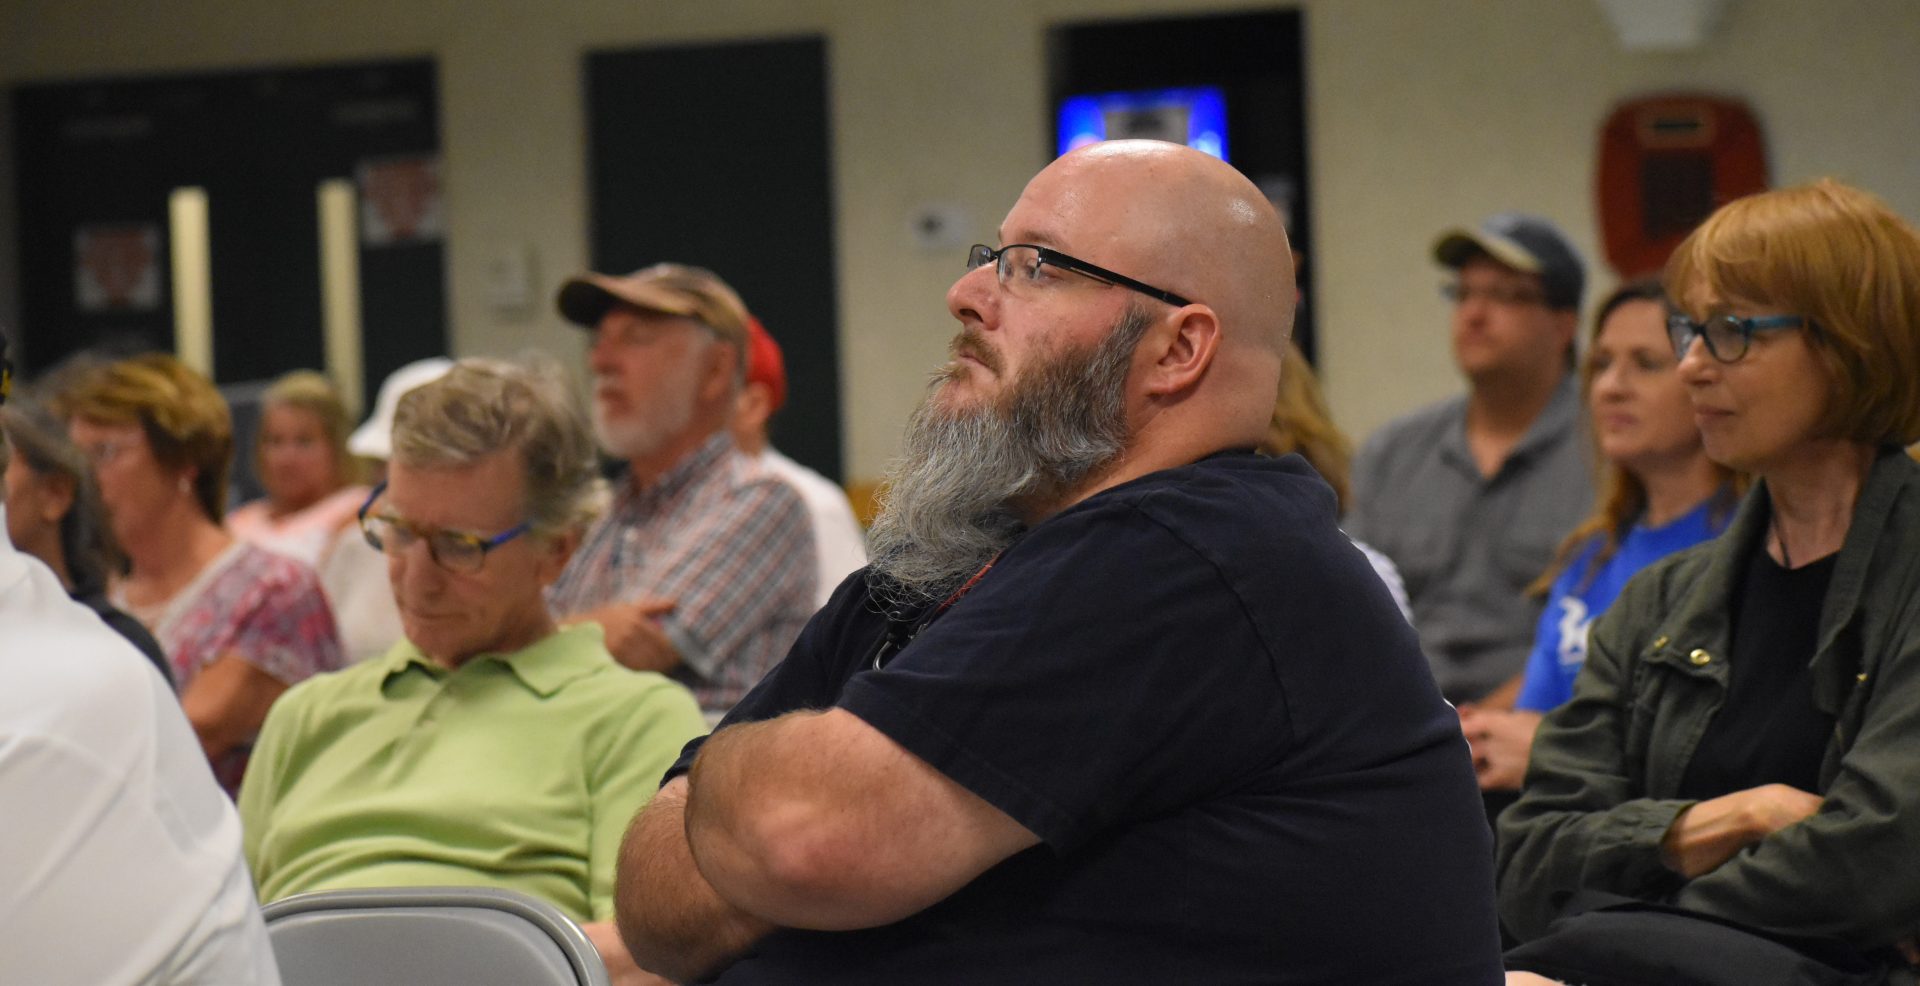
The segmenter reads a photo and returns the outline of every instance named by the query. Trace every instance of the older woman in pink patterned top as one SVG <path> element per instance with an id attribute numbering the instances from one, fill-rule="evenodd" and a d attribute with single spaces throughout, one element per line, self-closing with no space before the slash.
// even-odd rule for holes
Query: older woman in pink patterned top
<path id="1" fill-rule="evenodd" d="M 183 707 L 224 787 L 231 793 L 238 787 L 252 743 L 273 701 L 293 683 L 342 664 L 334 619 L 311 569 L 292 559 L 238 542 L 221 525 L 233 436 L 228 408 L 210 381 L 170 356 L 150 354 L 103 366 L 85 375 L 56 401 L 75 443 L 92 459 L 111 527 L 129 559 L 129 571 L 113 589 L 114 602 L 149 626 L 171 660 Z"/>

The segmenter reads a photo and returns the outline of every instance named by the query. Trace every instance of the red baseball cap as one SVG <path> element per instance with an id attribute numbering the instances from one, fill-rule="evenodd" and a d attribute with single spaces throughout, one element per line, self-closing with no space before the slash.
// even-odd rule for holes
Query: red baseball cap
<path id="1" fill-rule="evenodd" d="M 783 357 L 780 347 L 756 317 L 749 314 L 746 320 L 748 336 L 746 382 L 763 384 L 768 388 L 772 411 L 784 406 L 787 394 L 787 384 Z"/>

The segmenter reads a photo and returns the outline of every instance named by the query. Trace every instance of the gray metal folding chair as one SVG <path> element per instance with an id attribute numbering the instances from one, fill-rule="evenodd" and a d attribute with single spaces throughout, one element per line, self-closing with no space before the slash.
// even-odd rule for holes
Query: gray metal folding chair
<path id="1" fill-rule="evenodd" d="M 609 986 L 607 971 L 597 952 L 578 925 L 549 903 L 510 890 L 466 887 L 431 887 L 325 891 L 296 895 L 268 904 L 263 911 L 285 986 L 376 986 L 387 983 L 437 986 Z"/>

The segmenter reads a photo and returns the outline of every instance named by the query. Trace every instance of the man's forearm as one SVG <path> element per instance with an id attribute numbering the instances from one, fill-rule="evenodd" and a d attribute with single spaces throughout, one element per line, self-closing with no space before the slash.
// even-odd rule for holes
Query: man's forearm
<path id="1" fill-rule="evenodd" d="M 639 966 L 681 982 L 696 979 L 731 962 L 755 941 L 773 929 L 773 925 L 735 908 L 719 897 L 698 871 L 687 845 L 684 817 L 687 783 L 683 777 L 664 787 L 637 817 L 624 842 L 618 868 L 615 919 L 621 936 Z"/>
<path id="2" fill-rule="evenodd" d="M 685 814 L 689 852 L 709 886 L 725 900 L 785 927 L 830 931 L 877 927 L 904 919 L 949 896 L 1007 857 L 1038 843 L 1038 836 L 845 710 L 793 711 L 775 718 L 729 726 L 708 737 L 694 763 Z"/>
<path id="3" fill-rule="evenodd" d="M 709 886 L 729 900 L 790 925 L 819 928 L 808 921 L 833 910 L 821 895 L 826 889 L 808 876 L 849 876 L 854 866 L 827 862 L 836 855 L 811 842 L 819 809 L 813 798 L 831 785 L 805 768 L 826 753 L 813 742 L 794 739 L 790 725 L 818 713 L 795 712 L 770 720 L 733 725 L 708 737 L 688 776 L 699 785 L 690 789 L 685 812 L 689 853 Z"/>

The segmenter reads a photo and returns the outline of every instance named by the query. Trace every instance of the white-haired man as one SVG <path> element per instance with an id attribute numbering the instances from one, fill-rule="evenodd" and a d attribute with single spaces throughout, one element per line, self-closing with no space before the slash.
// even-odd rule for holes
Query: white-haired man
<path id="1" fill-rule="evenodd" d="M 664 262 L 620 278 L 589 273 L 566 282 L 556 300 L 563 316 L 595 333 L 588 361 L 594 377 L 592 423 L 600 447 L 625 463 L 610 511 L 588 532 L 579 552 L 548 596 L 554 612 L 565 619 L 600 622 L 614 655 L 628 668 L 663 672 L 690 686 L 709 715 L 722 714 L 780 658 L 815 608 L 815 552 L 810 523 L 800 497 L 788 484 L 734 448 L 728 429 L 743 380 L 749 314 L 734 291 L 709 270 Z"/>

